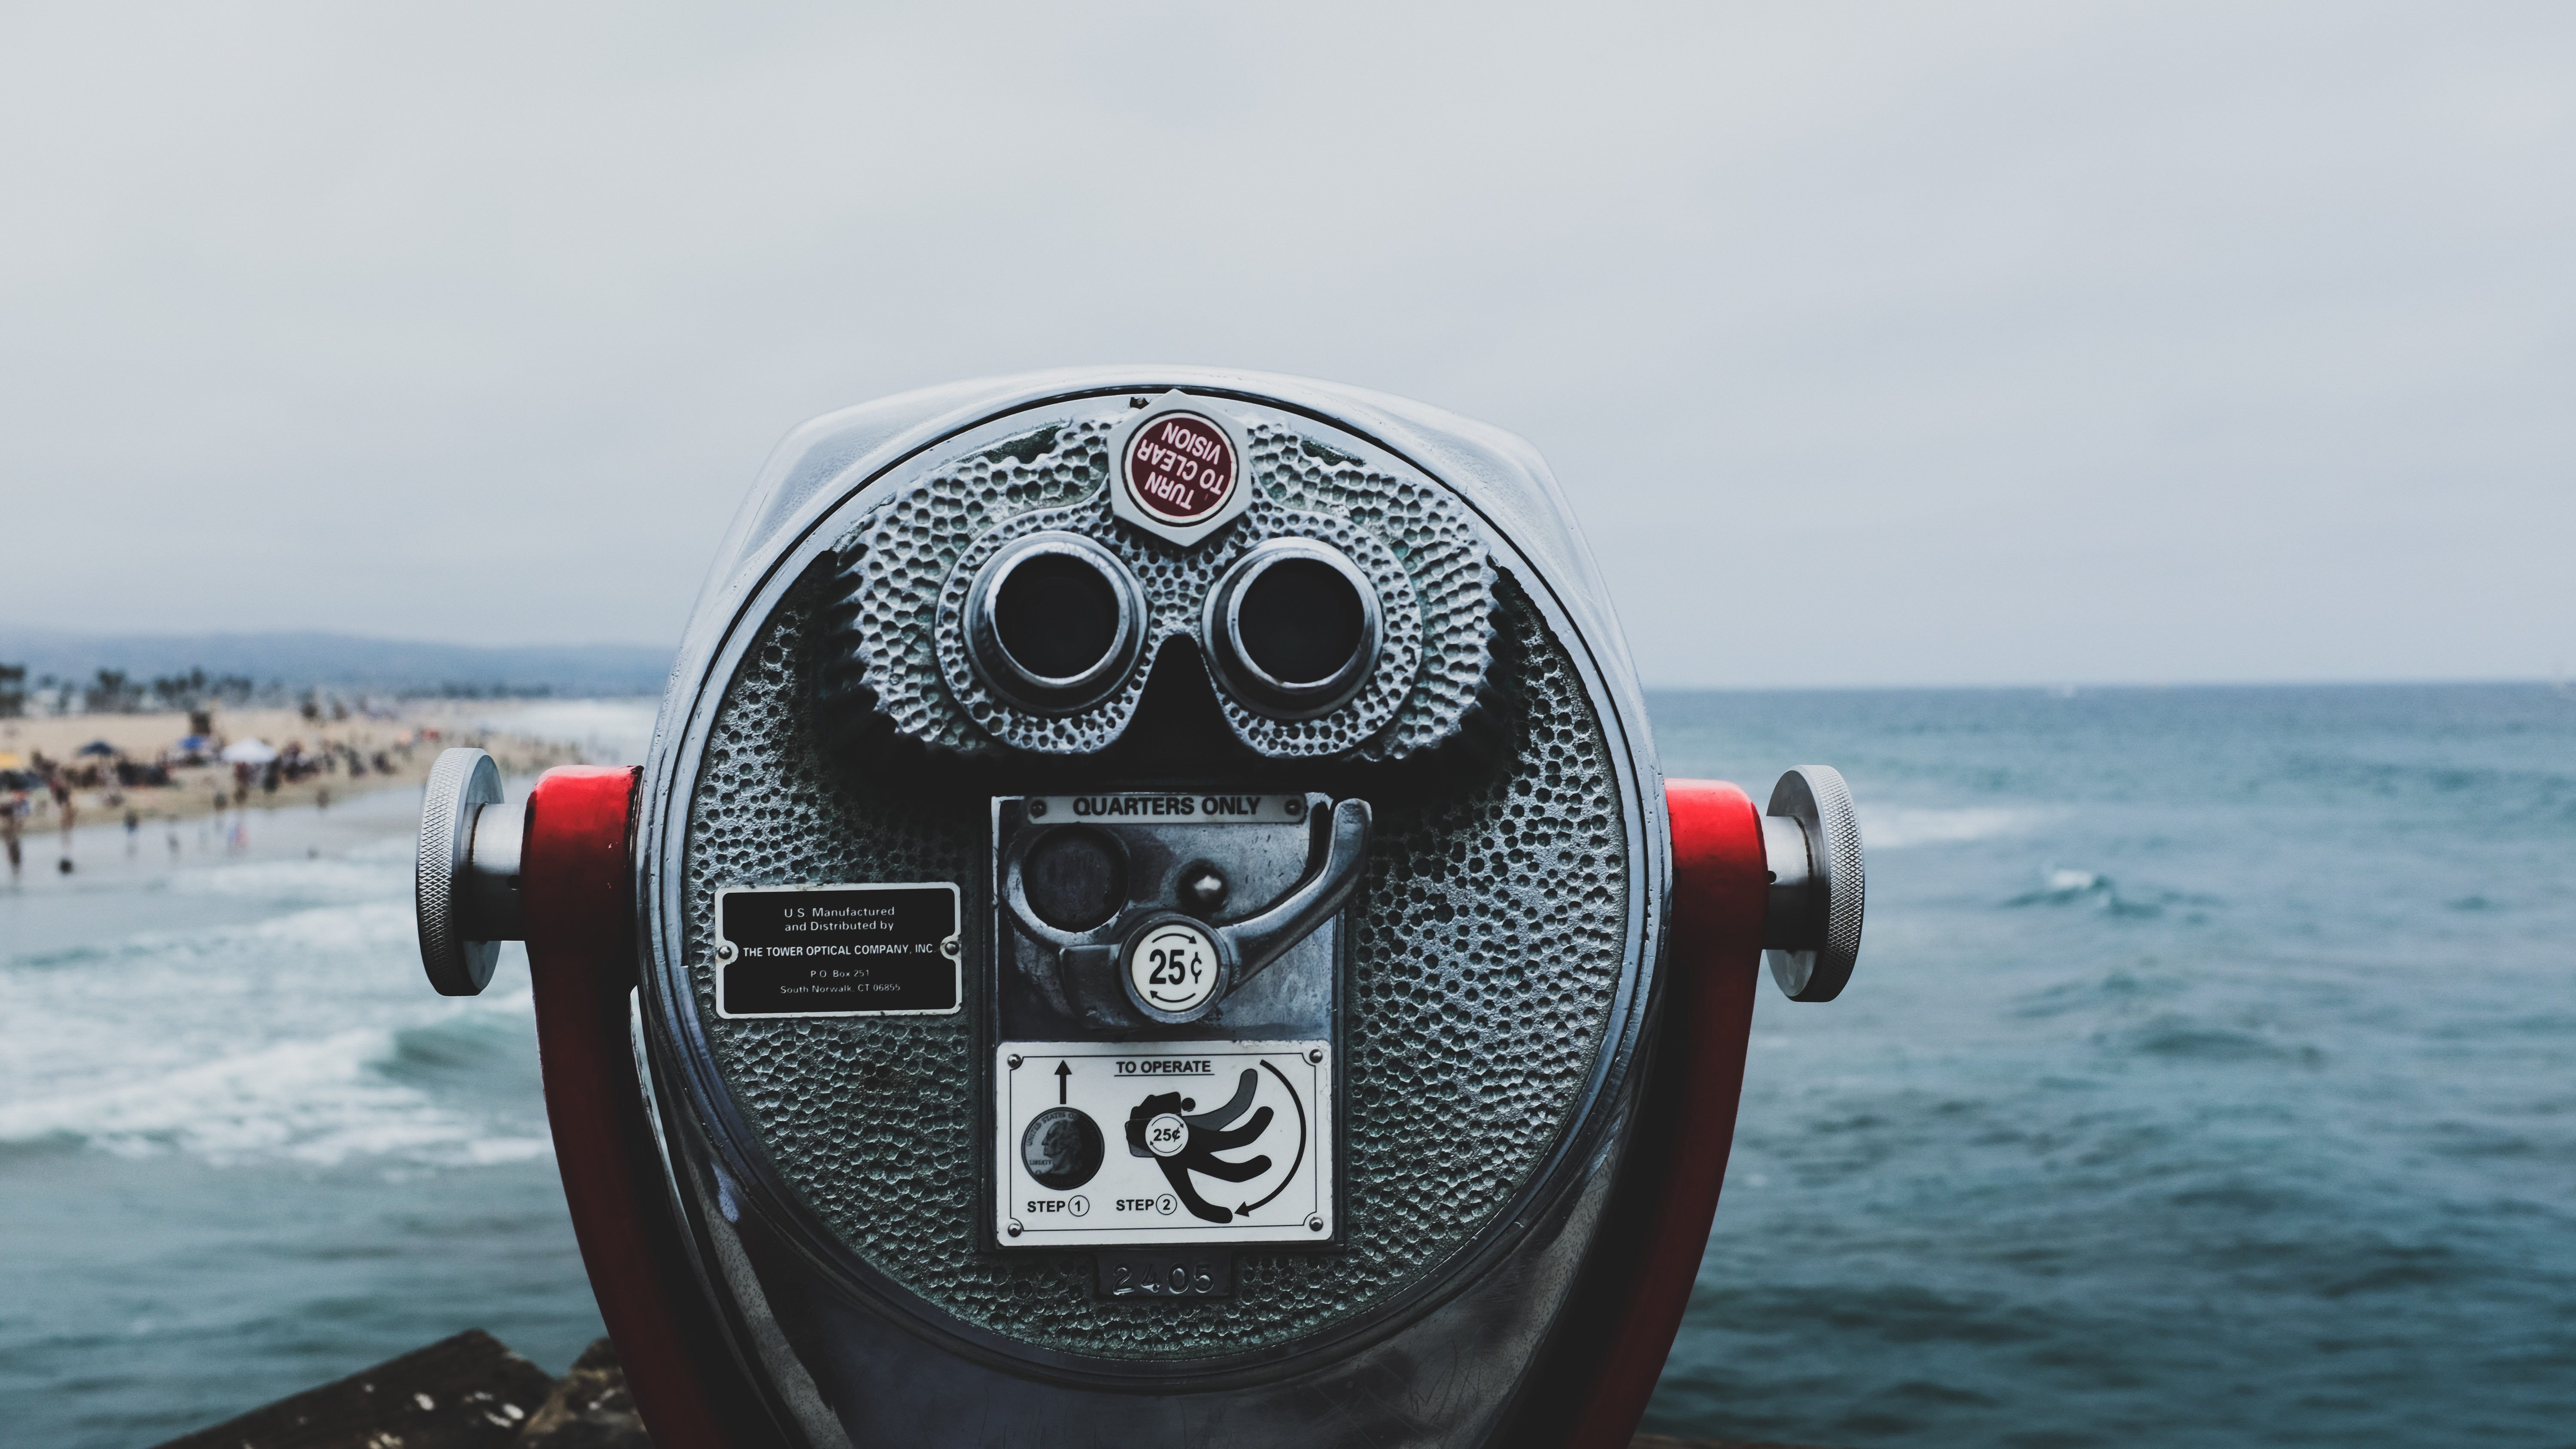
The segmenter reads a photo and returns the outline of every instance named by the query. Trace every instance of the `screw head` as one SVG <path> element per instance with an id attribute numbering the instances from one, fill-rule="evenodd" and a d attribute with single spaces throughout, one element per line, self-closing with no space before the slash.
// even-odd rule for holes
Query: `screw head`
<path id="1" fill-rule="evenodd" d="M 1230 890 L 1230 884 L 1222 873 L 1213 864 L 1201 861 L 1184 868 L 1179 883 L 1180 904 L 1185 909 L 1201 915 L 1211 913 L 1223 905 Z"/>

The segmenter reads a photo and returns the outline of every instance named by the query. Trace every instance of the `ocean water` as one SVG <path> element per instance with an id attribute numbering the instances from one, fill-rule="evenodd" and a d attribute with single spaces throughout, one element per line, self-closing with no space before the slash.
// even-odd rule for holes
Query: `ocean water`
<path id="1" fill-rule="evenodd" d="M 2576 1445 L 2576 697 L 2540 687 L 1700 695 L 1654 701 L 1666 770 L 1766 783 L 1804 759 L 1836 764 L 1856 788 L 1869 852 L 1869 916 L 1855 982 L 1835 1004 L 1794 1005 L 1764 985 L 1729 1178 L 1689 1313 L 1649 1415 L 1649 1427 L 1843 1446 Z"/>
<path id="2" fill-rule="evenodd" d="M 1667 695 L 1653 700 L 1667 770 L 1764 786 L 1785 766 L 1817 759 L 1845 769 L 1862 801 L 1873 905 L 1859 975 L 1842 1002 L 1800 1007 L 1764 989 L 1732 1171 L 1693 1302 L 1647 1427 L 1836 1445 L 2576 1445 L 2576 700 L 2541 687 Z M 408 919 L 410 791 L 313 812 L 248 812 L 244 830 L 84 831 L 70 878 L 51 873 L 52 836 L 30 837 L 30 873 L 0 905 L 0 1443 L 138 1447 L 475 1325 L 558 1370 L 598 1331 L 544 1135 L 523 960 L 513 949 L 485 997 L 447 1002 L 421 982 Z M 630 758 L 650 720 L 640 706 L 582 706 L 544 725 Z"/>
<path id="3" fill-rule="evenodd" d="M 188 822 L 127 838 L 116 825 L 78 832 L 73 876 L 55 874 L 56 836 L 30 835 L 26 880 L 0 890 L 0 1444 L 135 1449 L 476 1325 L 558 1370 L 597 1332 L 546 1137 L 524 960 L 513 947 L 492 992 L 461 1002 L 435 997 L 421 979 L 408 900 L 417 790 L 396 789 L 316 811 L 250 809 L 236 822 Z"/>

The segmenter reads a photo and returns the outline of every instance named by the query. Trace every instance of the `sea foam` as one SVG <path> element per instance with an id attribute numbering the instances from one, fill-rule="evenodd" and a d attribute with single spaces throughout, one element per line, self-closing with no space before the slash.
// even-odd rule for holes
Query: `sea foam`
<path id="1" fill-rule="evenodd" d="M 336 859 L 257 862 L 179 873 L 170 882 L 175 892 L 278 905 L 282 913 L 249 923 L 144 932 L 0 963 L 0 1144 L 66 1143 L 125 1157 L 177 1152 L 224 1164 L 265 1157 L 327 1166 L 363 1157 L 434 1167 L 524 1159 L 550 1150 L 533 1103 L 479 1102 L 472 1082 L 403 1070 L 406 1043 L 433 1048 L 410 1055 L 440 1058 L 435 1039 L 498 1041 L 524 1056 L 532 1032 L 526 991 L 453 1001 L 430 994 L 418 973 L 406 842 L 395 841 Z"/>
<path id="2" fill-rule="evenodd" d="M 182 1151 L 222 1165 L 263 1156 L 331 1166 L 358 1156 L 386 1157 L 423 1165 L 465 1165 L 543 1157 L 551 1147 L 542 1135 L 497 1133 L 468 1114 L 441 1105 L 422 1089 L 389 1082 L 379 1070 L 395 1053 L 395 1032 L 381 1028 L 357 1028 L 314 1039 L 284 1040 L 247 1052 L 184 1065 L 125 1083 L 0 1105 L 0 1142 L 25 1144 L 65 1138 L 123 1157 Z"/>
<path id="3" fill-rule="evenodd" d="M 2046 819 L 2045 811 L 1992 807 L 1931 808 L 1917 807 L 1863 807 L 1859 811 L 1863 846 L 1870 851 L 1972 842 L 2027 831 Z"/>

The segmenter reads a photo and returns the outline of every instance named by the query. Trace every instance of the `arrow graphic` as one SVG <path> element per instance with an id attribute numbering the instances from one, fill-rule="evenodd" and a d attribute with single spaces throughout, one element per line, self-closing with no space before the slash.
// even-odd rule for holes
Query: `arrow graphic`
<path id="1" fill-rule="evenodd" d="M 1066 1105 L 1068 1097 L 1070 1069 L 1067 1063 L 1060 1061 L 1055 1073 L 1059 1080 L 1059 1105 Z"/>
<path id="2" fill-rule="evenodd" d="M 1271 1071 L 1291 1097 L 1292 1104 L 1296 1106 L 1300 1124 L 1299 1129 L 1297 1154 L 1288 1172 L 1270 1194 L 1255 1202 L 1244 1204 L 1237 1209 L 1238 1216 L 1247 1216 L 1256 1208 L 1265 1206 L 1280 1194 L 1295 1177 L 1300 1166 L 1306 1145 L 1307 1121 L 1301 1101 L 1293 1086 L 1274 1064 L 1265 1059 L 1260 1065 Z"/>

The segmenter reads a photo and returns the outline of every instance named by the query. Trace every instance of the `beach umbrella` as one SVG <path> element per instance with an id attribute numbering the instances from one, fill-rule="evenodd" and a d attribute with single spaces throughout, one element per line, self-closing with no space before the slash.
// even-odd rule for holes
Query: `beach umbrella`
<path id="1" fill-rule="evenodd" d="M 26 768 L 26 763 L 23 757 L 15 753 L 9 752 L 0 752 L 0 770 L 18 770 Z"/>
<path id="2" fill-rule="evenodd" d="M 213 742 L 208 736 L 193 734 L 178 741 L 175 748 L 181 752 L 193 754 L 205 751 Z"/>
<path id="3" fill-rule="evenodd" d="M 80 747 L 76 753 L 83 756 L 112 757 L 119 753 L 116 747 L 103 740 L 95 740 Z"/>
<path id="4" fill-rule="evenodd" d="M 254 736 L 235 743 L 224 750 L 220 758 L 229 763 L 260 765 L 277 759 L 277 752 Z"/>

